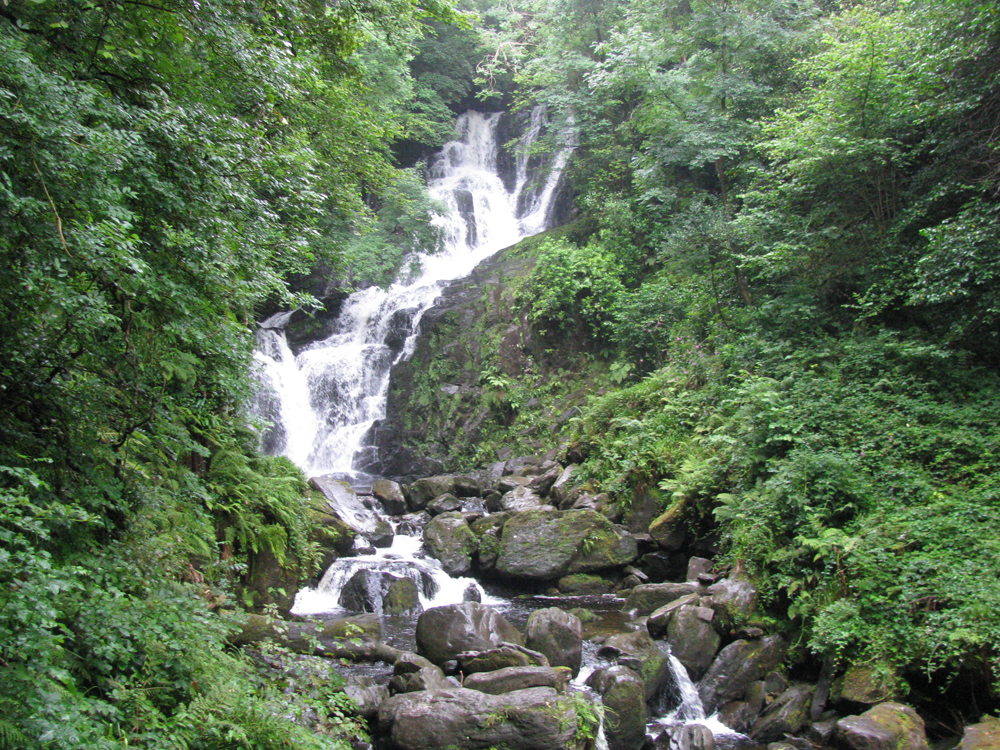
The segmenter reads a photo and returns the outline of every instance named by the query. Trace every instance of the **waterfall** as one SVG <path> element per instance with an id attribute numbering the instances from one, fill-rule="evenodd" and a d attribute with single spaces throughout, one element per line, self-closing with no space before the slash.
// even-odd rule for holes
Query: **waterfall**
<path id="1" fill-rule="evenodd" d="M 397 282 L 387 289 L 369 288 L 352 294 L 344 303 L 332 334 L 294 356 L 283 336 L 289 313 L 279 314 L 261 324 L 256 354 L 262 387 L 254 407 L 255 415 L 273 425 L 262 436 L 266 452 L 284 454 L 311 476 L 332 473 L 352 474 L 361 442 L 375 421 L 384 418 L 391 367 L 412 354 L 421 317 L 437 298 L 447 282 L 468 275 L 478 263 L 499 250 L 548 227 L 559 180 L 576 142 L 568 129 L 548 168 L 545 181 L 534 179 L 528 152 L 544 130 L 544 110 L 536 108 L 518 147 L 513 188 L 508 192 L 498 171 L 497 127 L 502 114 L 464 113 L 456 122 L 456 135 L 430 163 L 428 185 L 430 196 L 448 206 L 448 214 L 437 220 L 445 240 L 441 253 L 418 256 L 421 271 L 415 280 Z"/>

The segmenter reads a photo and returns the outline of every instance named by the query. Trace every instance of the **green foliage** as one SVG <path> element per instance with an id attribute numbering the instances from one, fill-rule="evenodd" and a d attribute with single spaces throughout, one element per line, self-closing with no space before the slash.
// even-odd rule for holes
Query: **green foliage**
<path id="1" fill-rule="evenodd" d="M 540 247 L 536 266 L 521 292 L 519 303 L 525 308 L 532 323 L 550 336 L 579 336 L 593 339 L 600 343 L 608 341 L 613 333 L 613 303 L 622 289 L 615 259 L 599 245 L 593 242 L 583 247 L 578 247 L 564 239 L 544 242 Z"/>

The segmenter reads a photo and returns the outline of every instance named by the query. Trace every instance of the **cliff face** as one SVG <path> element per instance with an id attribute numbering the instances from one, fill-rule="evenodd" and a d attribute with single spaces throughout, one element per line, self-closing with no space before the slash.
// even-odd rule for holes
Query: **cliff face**
<path id="1" fill-rule="evenodd" d="M 392 370 L 385 419 L 375 424 L 366 438 L 367 447 L 355 458 L 355 469 L 377 475 L 402 478 L 422 476 L 481 465 L 513 455 L 542 454 L 564 444 L 563 430 L 598 382 L 606 379 L 606 366 L 588 351 L 593 342 L 547 339 L 534 330 L 520 309 L 519 293 L 535 264 L 537 246 L 547 237 L 573 234 L 573 224 L 527 239 L 485 260 L 468 277 L 452 282 L 422 319 L 417 347 L 412 357 Z"/>
<path id="2" fill-rule="evenodd" d="M 519 378 L 531 372 L 541 358 L 539 343 L 528 324 L 515 312 L 514 295 L 520 280 L 533 268 L 534 260 L 517 246 L 498 253 L 478 266 L 470 276 L 451 283 L 434 306 L 424 315 L 415 355 L 392 370 L 386 418 L 374 426 L 367 439 L 370 447 L 356 464 L 356 468 L 386 476 L 427 475 L 465 463 L 475 454 L 485 431 L 500 425 L 508 417 L 496 394 L 498 384 Z"/>

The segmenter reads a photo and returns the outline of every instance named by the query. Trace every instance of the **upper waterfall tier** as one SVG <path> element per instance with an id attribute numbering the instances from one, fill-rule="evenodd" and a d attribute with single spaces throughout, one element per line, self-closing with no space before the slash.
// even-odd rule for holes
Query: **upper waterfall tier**
<path id="1" fill-rule="evenodd" d="M 288 314 L 277 315 L 261 324 L 255 356 L 260 365 L 261 388 L 255 403 L 255 414 L 270 424 L 264 435 L 265 451 L 286 455 L 309 475 L 354 472 L 363 438 L 375 421 L 383 418 L 391 367 L 412 354 L 421 316 L 432 305 L 447 282 L 468 275 L 477 264 L 499 250 L 548 227 L 561 175 L 576 142 L 570 130 L 561 135 L 561 145 L 549 159 L 539 160 L 529 154 L 546 127 L 543 109 L 534 109 L 512 156 L 503 152 L 498 140 L 498 126 L 505 115 L 468 112 L 458 118 L 455 137 L 430 162 L 428 188 L 432 197 L 448 206 L 448 213 L 439 220 L 445 242 L 439 253 L 419 255 L 420 276 L 384 289 L 372 287 L 349 296 L 329 334 L 294 356 L 283 336 Z M 500 161 L 513 161 L 513 175 L 501 175 Z"/>

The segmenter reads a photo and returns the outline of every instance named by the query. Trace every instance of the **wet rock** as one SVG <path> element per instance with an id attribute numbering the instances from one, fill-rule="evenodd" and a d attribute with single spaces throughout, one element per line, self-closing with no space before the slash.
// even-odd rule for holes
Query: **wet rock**
<path id="1" fill-rule="evenodd" d="M 777 696 L 785 692 L 790 686 L 788 680 L 781 674 L 775 671 L 771 671 L 764 677 L 764 681 L 768 695 Z"/>
<path id="2" fill-rule="evenodd" d="M 557 608 L 546 608 L 532 612 L 527 621 L 525 637 L 527 647 L 545 655 L 552 667 L 568 667 L 574 679 L 579 673 L 582 662 L 582 622 L 574 615 Z"/>
<path id="3" fill-rule="evenodd" d="M 886 685 L 886 681 L 880 671 L 870 665 L 851 665 L 843 676 L 836 681 L 834 692 L 838 699 L 868 705 L 874 705 L 888 700 L 893 697 L 892 692 Z"/>
<path id="4" fill-rule="evenodd" d="M 531 509 L 536 509 L 544 504 L 541 496 L 528 486 L 520 486 L 504 494 L 499 501 L 499 510 L 509 512 L 520 512 Z"/>
<path id="5" fill-rule="evenodd" d="M 923 719 L 910 707 L 896 703 L 888 702 L 877 705 L 859 716 L 849 716 L 837 721 L 834 736 L 835 744 L 847 750 L 929 750 Z"/>
<path id="6" fill-rule="evenodd" d="M 633 537 L 614 526 L 598 513 L 586 511 L 530 510 L 516 514 L 505 523 L 501 537 L 500 551 L 496 564 L 497 571 L 509 577 L 542 581 L 555 580 L 568 574 L 594 571 L 623 566 L 632 562 L 637 557 L 637 545 Z"/>
<path id="7" fill-rule="evenodd" d="M 409 508 L 413 511 L 424 510 L 431 501 L 444 494 L 450 494 L 460 497 L 474 497 L 480 495 L 479 483 L 474 477 L 462 475 L 453 475 L 448 474 L 421 478 L 405 487 L 404 491 Z"/>
<path id="8" fill-rule="evenodd" d="M 559 592 L 565 596 L 592 596 L 610 594 L 614 589 L 614 582 L 597 575 L 589 574 L 575 574 L 560 578 L 556 585 Z"/>
<path id="9" fill-rule="evenodd" d="M 687 504 L 683 499 L 672 504 L 665 512 L 650 523 L 648 530 L 653 539 L 660 547 L 669 551 L 676 551 L 683 548 L 688 539 L 686 516 Z"/>
<path id="10" fill-rule="evenodd" d="M 425 511 L 413 513 L 409 513 L 399 517 L 396 529 L 398 534 L 410 536 L 422 536 L 424 527 L 429 523 L 431 516 Z"/>
<path id="11" fill-rule="evenodd" d="M 690 605 L 699 605 L 701 598 L 697 593 L 691 593 L 680 597 L 654 610 L 647 618 L 647 629 L 653 638 L 663 638 L 666 634 L 669 623 L 673 616 L 674 612 L 682 607 Z"/>
<path id="12" fill-rule="evenodd" d="M 557 464 L 553 463 L 541 474 L 531 479 L 526 486 L 541 496 L 547 496 L 551 489 L 562 473 L 562 468 Z"/>
<path id="13" fill-rule="evenodd" d="M 710 574 L 714 563 L 709 559 L 693 556 L 688 560 L 686 581 L 699 581 L 699 577 L 706 574 Z"/>
<path id="14" fill-rule="evenodd" d="M 387 687 L 369 677 L 359 676 L 348 676 L 343 692 L 354 701 L 358 708 L 359 715 L 366 720 L 371 720 L 377 717 L 378 709 L 381 704 L 389 695 Z"/>
<path id="15" fill-rule="evenodd" d="M 550 688 L 541 687 L 515 691 L 496 696 L 470 689 L 433 690 L 394 696 L 385 701 L 379 709 L 377 729 L 378 745 L 384 750 L 426 750 L 430 748 L 474 748 L 507 747 L 518 750 L 570 750 L 579 746 L 575 738 L 578 729 L 577 716 L 572 700 Z"/>
<path id="16" fill-rule="evenodd" d="M 764 711 L 754 723 L 750 732 L 751 737 L 761 742 L 775 742 L 788 735 L 796 735 L 806 724 L 809 717 L 813 688 L 808 685 L 795 685 L 784 692 L 772 703 Z"/>
<path id="17" fill-rule="evenodd" d="M 719 709 L 718 716 L 721 723 L 737 732 L 744 733 L 748 732 L 761 711 L 767 699 L 767 691 L 763 681 L 756 681 L 750 685 L 746 692 L 745 699 L 740 701 L 731 701 Z"/>
<path id="18" fill-rule="evenodd" d="M 442 669 L 435 665 L 429 663 L 414 671 L 398 671 L 394 670 L 394 674 L 389 683 L 388 692 L 393 695 L 403 693 L 409 693 L 430 690 L 449 689 L 455 686 L 445 675 Z"/>
<path id="19" fill-rule="evenodd" d="M 478 672 L 468 675 L 462 683 L 463 687 L 495 695 L 536 687 L 550 687 L 561 693 L 565 692 L 572 677 L 570 669 L 563 667 L 523 666 L 521 667 L 511 667 L 485 672 Z"/>
<path id="20" fill-rule="evenodd" d="M 388 573 L 363 569 L 355 572 L 342 589 L 338 601 L 339 605 L 352 612 L 367 612 L 380 614 L 384 612 L 384 602 L 391 585 L 406 580 Z M 398 595 L 402 596 L 404 590 L 398 589 Z"/>
<path id="21" fill-rule="evenodd" d="M 556 505 L 561 508 L 561 504 L 565 499 L 569 492 L 573 475 L 577 469 L 576 464 L 571 464 L 562 470 L 549 490 L 549 499 Z"/>
<path id="22" fill-rule="evenodd" d="M 714 610 L 690 604 L 675 610 L 667 625 L 666 639 L 674 656 L 682 663 L 693 681 L 700 680 L 710 666 L 721 643 L 721 637 L 712 625 Z"/>
<path id="23" fill-rule="evenodd" d="M 382 635 L 380 618 L 375 614 L 361 614 L 344 618 L 340 618 L 324 623 L 321 630 L 322 636 L 330 638 L 346 638 L 361 635 L 368 638 L 380 639 Z"/>
<path id="24" fill-rule="evenodd" d="M 466 675 L 481 672 L 488 672 L 507 668 L 537 666 L 550 666 L 545 656 L 540 653 L 516 644 L 505 643 L 498 647 L 486 650 L 464 652 L 457 655 L 456 662 L 456 671 Z"/>
<path id="25" fill-rule="evenodd" d="M 417 652 L 438 665 L 455 658 L 458 654 L 469 651 L 487 650 L 504 642 L 523 644 L 523 639 L 520 633 L 512 626 L 495 609 L 473 602 L 429 608 L 418 619 L 416 631 Z"/>
<path id="26" fill-rule="evenodd" d="M 503 495 L 519 488 L 527 487 L 532 478 L 529 477 L 516 475 L 508 475 L 500 478 L 497 483 L 496 491 Z"/>
<path id="27" fill-rule="evenodd" d="M 479 540 L 459 512 L 447 512 L 434 517 L 424 529 L 424 543 L 431 556 L 440 561 L 443 570 L 451 576 L 460 576 L 468 573 L 472 566 L 472 560 L 479 546 Z"/>
<path id="28" fill-rule="evenodd" d="M 480 603 L 482 600 L 482 593 L 476 584 L 469 584 L 463 592 L 462 598 L 463 602 L 475 602 Z"/>
<path id="29" fill-rule="evenodd" d="M 635 632 L 616 634 L 608 638 L 598 651 L 598 655 L 607 658 L 615 658 L 620 665 L 627 666 L 637 672 L 643 680 L 645 700 L 649 703 L 654 703 L 662 692 L 671 684 L 669 658 L 657 645 L 645 630 Z"/>
<path id="30" fill-rule="evenodd" d="M 708 587 L 707 592 L 711 600 L 707 605 L 715 610 L 723 623 L 730 623 L 748 618 L 755 609 L 757 597 L 757 591 L 749 582 L 741 578 L 727 578 L 719 581 Z"/>
<path id="31" fill-rule="evenodd" d="M 405 514 L 407 511 L 406 501 L 401 486 L 392 480 L 381 479 L 374 482 L 372 486 L 372 494 L 379 502 L 384 511 L 387 515 L 394 516 Z"/>
<path id="32" fill-rule="evenodd" d="M 436 516 L 448 512 L 458 512 L 462 510 L 462 502 L 454 495 L 450 493 L 445 493 L 430 501 L 426 507 L 427 512 L 432 516 Z"/>
<path id="33" fill-rule="evenodd" d="M 714 736 L 709 728 L 701 724 L 694 723 L 682 725 L 672 729 L 670 733 L 670 741 L 669 746 L 670 750 L 715 750 L 716 745 Z"/>
<path id="34" fill-rule="evenodd" d="M 757 641 L 738 640 L 722 649 L 716 657 L 708 671 L 698 684 L 699 695 L 707 714 L 711 714 L 719 706 L 742 697 L 751 683 L 759 680 L 784 659 L 787 647 L 781 636 L 771 636 Z"/>
<path id="35" fill-rule="evenodd" d="M 701 593 L 700 586 L 690 583 L 660 583 L 658 584 L 643 584 L 633 588 L 622 607 L 623 611 L 632 612 L 638 615 L 648 615 L 660 608 L 684 596 Z"/>
<path id="36" fill-rule="evenodd" d="M 418 588 L 415 582 L 408 578 L 400 578 L 390 582 L 383 600 L 383 613 L 391 615 L 416 615 L 423 611 L 423 607 L 420 601 Z"/>
<path id="37" fill-rule="evenodd" d="M 638 750 L 643 746 L 648 715 L 645 700 L 645 685 L 641 677 L 631 669 L 619 665 L 608 668 L 597 669 L 588 678 L 585 684 L 600 695 L 607 713 L 605 721 L 605 732 L 609 750 Z"/>
<path id="38" fill-rule="evenodd" d="M 966 727 L 958 750 L 995 750 L 1000 747 L 1000 720 L 987 716 L 983 721 Z"/>
<path id="39" fill-rule="evenodd" d="M 347 482 L 321 477 L 315 477 L 309 480 L 312 487 L 321 493 L 326 500 L 331 513 L 337 517 L 348 527 L 377 547 L 386 547 L 391 546 L 393 535 L 392 527 L 376 513 L 363 505 L 352 487 Z"/>

